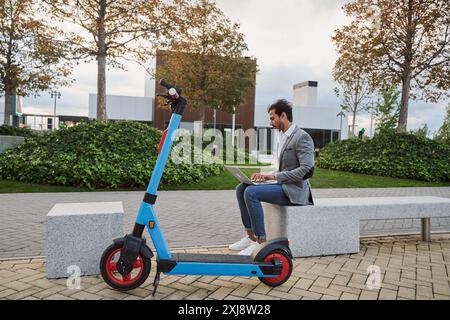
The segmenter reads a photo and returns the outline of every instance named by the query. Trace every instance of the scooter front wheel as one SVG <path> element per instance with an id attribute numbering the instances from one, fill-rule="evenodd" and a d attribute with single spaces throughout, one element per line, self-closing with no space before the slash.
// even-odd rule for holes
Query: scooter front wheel
<path id="1" fill-rule="evenodd" d="M 275 250 L 270 252 L 264 257 L 263 261 L 273 263 L 275 259 L 280 261 L 282 265 L 282 269 L 280 274 L 275 277 L 259 277 L 260 281 L 267 285 L 272 287 L 276 287 L 281 285 L 287 281 L 290 277 L 292 272 L 293 266 L 291 257 L 283 250 Z"/>
<path id="2" fill-rule="evenodd" d="M 113 288 L 122 291 L 128 291 L 137 288 L 144 283 L 150 274 L 151 266 L 151 260 L 144 257 L 140 252 L 134 263 L 132 271 L 129 274 L 125 275 L 120 274 L 117 270 L 117 263 L 120 258 L 120 254 L 123 248 L 123 244 L 117 244 L 115 243 L 108 247 L 104 252 L 101 258 L 100 265 L 100 269 L 102 277 L 107 284 Z"/>

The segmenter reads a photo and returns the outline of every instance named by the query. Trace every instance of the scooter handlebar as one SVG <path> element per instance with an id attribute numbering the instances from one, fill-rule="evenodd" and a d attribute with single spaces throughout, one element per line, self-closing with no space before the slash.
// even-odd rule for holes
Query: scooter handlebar
<path id="1" fill-rule="evenodd" d="M 181 89 L 174 86 L 174 85 L 170 84 L 163 79 L 160 80 L 160 85 L 164 87 L 168 90 L 166 94 L 157 94 L 157 96 L 165 98 L 167 101 L 166 105 L 170 105 L 172 112 L 172 113 L 176 113 L 180 115 L 184 114 L 183 113 L 187 102 L 185 101 L 187 100 L 182 97 L 181 98 L 182 91 Z"/>
<path id="2" fill-rule="evenodd" d="M 168 90 L 173 89 L 175 89 L 180 96 L 182 93 L 182 89 L 178 88 L 175 86 L 167 82 L 163 79 L 160 80 L 160 85 L 164 87 Z"/>

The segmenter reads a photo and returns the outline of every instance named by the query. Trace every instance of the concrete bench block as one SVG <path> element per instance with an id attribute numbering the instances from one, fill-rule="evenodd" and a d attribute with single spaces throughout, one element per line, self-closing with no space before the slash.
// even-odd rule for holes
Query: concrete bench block
<path id="1" fill-rule="evenodd" d="M 422 219 L 422 234 L 424 241 L 428 241 L 430 232 L 429 218 L 450 217 L 450 199 L 435 197 L 368 197 L 366 198 L 337 198 L 315 199 L 315 206 L 281 206 L 263 203 L 266 231 L 268 239 L 280 237 L 287 237 L 290 241 L 290 247 L 294 257 L 303 257 L 359 253 L 360 220 L 366 220 L 418 218 Z"/>
<path id="2" fill-rule="evenodd" d="M 313 215 L 309 212 L 308 207 L 304 207 L 300 210 L 296 207 L 264 204 L 265 222 L 267 235 L 268 239 L 273 239 L 279 237 L 287 237 L 290 242 L 290 248 L 294 257 L 304 257 L 328 255 L 355 253 L 359 252 L 359 236 L 360 222 L 354 215 L 350 215 L 345 212 L 325 212 L 319 216 Z"/>
<path id="3" fill-rule="evenodd" d="M 124 210 L 121 202 L 101 202 L 97 203 L 78 203 L 56 204 L 47 215 L 47 254 L 46 258 L 47 274 L 47 278 L 61 278 L 68 277 L 73 273 L 68 273 L 67 267 L 74 265 L 79 267 L 82 275 L 94 275 L 100 273 L 99 264 L 102 253 L 111 244 L 113 239 L 123 236 L 123 228 Z"/>

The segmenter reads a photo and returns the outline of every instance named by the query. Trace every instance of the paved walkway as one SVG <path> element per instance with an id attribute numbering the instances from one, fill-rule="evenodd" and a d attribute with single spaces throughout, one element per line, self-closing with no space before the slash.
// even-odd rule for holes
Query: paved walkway
<path id="1" fill-rule="evenodd" d="M 430 243 L 421 242 L 419 236 L 409 236 L 378 238 L 368 238 L 361 241 L 361 249 L 358 254 L 295 259 L 293 272 L 290 279 L 280 287 L 272 288 L 261 283 L 258 279 L 241 277 L 173 276 L 162 276 L 156 296 L 152 297 L 152 283 L 155 272 L 154 264 L 148 280 L 139 288 L 127 293 L 123 293 L 110 289 L 99 276 L 81 277 L 81 289 L 68 290 L 67 279 L 48 280 L 45 277 L 45 258 L 0 261 L 0 299 L 48 299 L 55 300 L 70 299 L 89 300 L 108 299 L 140 299 L 151 300 L 155 299 L 214 300 L 242 299 L 255 300 L 280 299 L 288 300 L 323 299 L 362 300 L 389 299 L 408 299 L 415 300 L 438 299 L 450 300 L 450 234 L 433 236 Z M 227 249 L 221 248 L 178 250 L 184 252 L 200 252 L 229 253 Z M 368 268 L 374 265 L 379 268 L 379 286 L 374 288 L 367 285 L 377 285 L 377 275 L 368 275 Z"/>
<path id="2" fill-rule="evenodd" d="M 231 243 L 241 238 L 243 234 L 238 206 L 235 197 L 234 191 L 166 191 L 158 193 L 158 201 L 155 208 L 169 244 L 172 248 L 202 246 L 218 246 Z M 143 192 L 89 192 L 87 193 L 56 193 L 0 194 L 0 258 L 45 256 L 46 216 L 55 203 L 69 203 L 115 201 L 123 201 L 125 213 L 125 233 L 131 232 L 138 209 L 143 196 Z M 429 195 L 450 198 L 450 187 L 438 188 L 388 188 L 366 189 L 321 189 L 313 190 L 315 198 L 389 196 L 424 196 Z M 400 220 L 385 220 L 369 221 L 361 223 L 361 235 L 370 235 L 420 232 L 420 220 L 402 219 Z M 450 219 L 432 219 L 432 231 L 450 231 Z"/>

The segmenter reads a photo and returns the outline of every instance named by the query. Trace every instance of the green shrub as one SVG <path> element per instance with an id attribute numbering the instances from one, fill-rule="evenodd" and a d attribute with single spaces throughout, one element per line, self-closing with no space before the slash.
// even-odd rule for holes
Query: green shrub
<path id="1" fill-rule="evenodd" d="M 32 137 L 37 136 L 35 132 L 27 128 L 19 128 L 7 125 L 1 125 L 0 128 L 0 135 L 11 136 L 15 136 Z"/>
<path id="2" fill-rule="evenodd" d="M 426 181 L 439 181 L 446 182 L 450 181 L 450 146 L 424 137 L 409 133 L 398 134 L 393 130 L 389 130 L 377 135 L 372 139 L 364 141 L 357 139 L 346 140 L 328 145 L 322 149 L 316 162 L 317 166 L 321 168 L 367 174 L 372 175 L 414 179 Z"/>
<path id="3" fill-rule="evenodd" d="M 45 184 L 84 186 L 92 189 L 101 188 L 132 187 L 147 185 L 157 158 L 157 151 L 162 132 L 145 124 L 128 121 L 95 121 L 68 128 L 63 128 L 47 134 L 37 136 L 16 148 L 0 155 L 0 178 Z M 199 181 L 209 176 L 219 174 L 224 168 L 218 164 L 203 165 L 174 164 L 169 158 L 161 182 L 165 184 L 174 184 Z"/>

